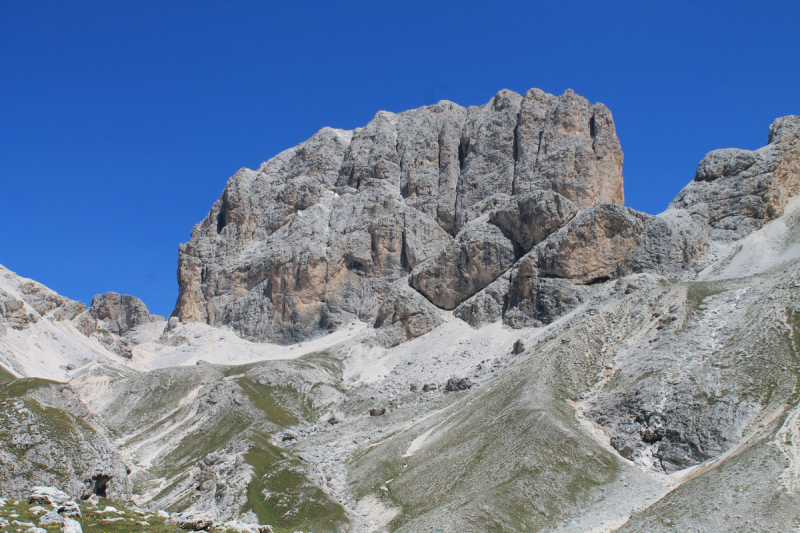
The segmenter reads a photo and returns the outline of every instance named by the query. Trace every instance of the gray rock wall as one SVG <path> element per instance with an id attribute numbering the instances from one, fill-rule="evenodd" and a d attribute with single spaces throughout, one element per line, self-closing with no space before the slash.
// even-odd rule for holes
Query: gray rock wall
<path id="1" fill-rule="evenodd" d="M 510 325 L 533 325 L 550 322 L 580 302 L 587 286 L 634 272 L 682 273 L 716 240 L 739 238 L 781 213 L 787 200 L 800 190 L 800 118 L 786 116 L 772 124 L 768 146 L 756 151 L 724 150 L 712 152 L 700 163 L 695 180 L 682 191 L 665 214 L 655 217 L 623 207 L 622 153 L 609 110 L 568 91 L 557 97 L 533 88 L 523 96 L 504 89 L 485 105 L 465 108 L 448 101 L 402 113 L 379 112 L 368 125 L 350 132 L 325 128 L 304 143 L 280 154 L 256 170 L 243 169 L 233 176 L 205 220 L 195 227 L 190 241 L 180 247 L 178 277 L 180 291 L 174 314 L 178 319 L 231 327 L 247 339 L 291 343 L 328 332 L 352 320 L 383 323 L 397 306 L 381 307 L 401 278 L 437 308 L 452 311 L 474 325 L 503 316 Z M 428 311 L 425 328 L 405 328 L 404 341 L 438 322 Z"/>
<path id="2" fill-rule="evenodd" d="M 447 101 L 398 114 L 382 111 L 366 126 L 350 132 L 325 128 L 303 144 L 281 153 L 255 171 L 244 169 L 235 174 L 205 220 L 195 227 L 190 241 L 180 247 L 178 277 L 180 292 L 174 314 L 182 320 L 230 326 L 246 338 L 291 343 L 329 330 L 348 320 L 375 320 L 393 282 L 414 272 L 411 284 L 437 306 L 451 310 L 506 272 L 522 254 L 573 217 L 577 209 L 605 200 L 622 204 L 622 156 L 609 111 L 600 104 L 593 106 L 569 90 L 559 98 L 533 89 L 524 96 L 503 89 L 488 104 L 466 108 Z"/>
<path id="3" fill-rule="evenodd" d="M 780 216 L 789 198 L 800 192 L 800 116 L 787 116 L 775 120 L 770 128 L 767 146 L 754 151 L 735 149 L 723 149 L 710 152 L 699 164 L 694 180 L 685 187 L 670 205 L 671 208 L 687 210 L 699 223 L 710 226 L 712 237 L 719 240 L 736 240 L 759 228 L 765 223 Z"/>

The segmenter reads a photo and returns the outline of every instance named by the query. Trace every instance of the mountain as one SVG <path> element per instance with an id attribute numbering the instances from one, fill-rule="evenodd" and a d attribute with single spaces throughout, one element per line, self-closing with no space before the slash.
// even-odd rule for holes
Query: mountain
<path id="1" fill-rule="evenodd" d="M 152 317 L 139 299 L 113 293 L 97 296 L 88 308 L 6 270 L 0 271 L 0 415 L 6 417 L 0 447 L 0 496 L 24 497 L 33 484 L 51 484 L 78 498 L 98 494 L 173 513 L 175 522 L 201 516 L 232 528 L 269 523 L 276 531 L 523 532 L 793 531 L 800 522 L 798 457 L 800 282 L 800 116 L 786 116 L 771 124 L 767 145 L 757 150 L 715 149 L 700 162 L 695 176 L 663 213 L 653 216 L 624 207 L 621 150 L 610 111 L 569 91 L 558 97 L 533 89 L 523 96 L 503 89 L 485 106 L 464 108 L 448 101 L 398 114 L 380 111 L 367 126 L 350 132 L 325 128 L 303 144 L 279 154 L 256 170 L 239 170 L 179 252 L 179 296 L 171 318 Z"/>

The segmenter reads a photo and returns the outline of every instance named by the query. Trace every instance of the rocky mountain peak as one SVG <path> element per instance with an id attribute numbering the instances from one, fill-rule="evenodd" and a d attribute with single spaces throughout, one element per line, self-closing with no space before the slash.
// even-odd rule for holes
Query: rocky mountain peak
<path id="1" fill-rule="evenodd" d="M 325 128 L 301 145 L 283 152 L 254 171 L 245 168 L 233 176 L 206 219 L 194 229 L 191 241 L 181 247 L 179 263 L 180 292 L 174 315 L 185 321 L 200 321 L 215 325 L 227 324 L 247 338 L 293 342 L 355 320 L 373 321 L 392 285 L 412 274 L 412 285 L 437 306 L 450 310 L 498 278 L 539 241 L 566 223 L 575 211 L 601 201 L 623 204 L 622 155 L 610 112 L 601 104 L 593 105 L 570 90 L 559 97 L 534 89 L 523 95 L 503 89 L 485 105 L 466 108 L 447 101 L 398 114 L 381 111 L 365 127 L 349 132 Z M 459 286 L 441 299 L 421 286 Z M 435 266 L 459 257 L 457 266 L 446 274 Z"/>
<path id="2" fill-rule="evenodd" d="M 474 325 L 503 315 L 509 324 L 547 323 L 584 299 L 588 285 L 637 271 L 684 272 L 712 241 L 738 239 L 780 214 L 788 198 L 798 193 L 797 117 L 778 119 L 770 129 L 770 144 L 756 151 L 730 149 L 713 151 L 699 164 L 697 174 L 660 218 L 623 208 L 622 153 L 610 111 L 568 90 L 558 97 L 533 88 L 523 96 L 504 88 L 487 104 L 465 108 L 447 101 L 397 114 L 381 111 L 365 127 L 349 132 L 325 128 L 301 145 L 283 152 L 254 171 L 245 168 L 233 176 L 206 219 L 195 227 L 190 242 L 180 247 L 178 276 L 180 291 L 174 315 L 182 320 L 229 326 L 247 339 L 290 343 L 332 331 L 352 321 L 365 321 L 392 330 L 393 321 L 436 325 L 440 310 L 453 310 Z M 407 292 L 405 285 L 425 297 L 406 300 L 403 312 L 385 307 Z"/>

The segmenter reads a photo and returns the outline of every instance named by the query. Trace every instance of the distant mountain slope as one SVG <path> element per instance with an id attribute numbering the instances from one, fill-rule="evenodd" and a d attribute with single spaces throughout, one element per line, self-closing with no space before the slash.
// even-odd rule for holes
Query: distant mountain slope
<path id="1" fill-rule="evenodd" d="M 252 171 L 240 171 L 180 252 L 178 308 L 168 321 L 149 315 L 142 301 L 113 293 L 96 296 L 90 309 L 3 269 L 0 273 L 0 417 L 7 419 L 0 437 L 0 496 L 25 496 L 31 482 L 54 484 L 78 498 L 103 489 L 143 506 L 222 523 L 271 524 L 276 531 L 379 532 L 513 532 L 794 531 L 800 523 L 798 441 L 800 350 L 800 116 L 779 117 L 771 126 L 768 145 L 756 151 L 727 149 L 711 152 L 666 212 L 654 217 L 622 206 L 621 155 L 608 111 L 569 92 L 558 98 L 532 89 L 524 97 L 504 90 L 487 105 L 468 109 L 446 102 L 400 114 L 380 112 L 368 126 L 350 133 L 328 129 Z"/>

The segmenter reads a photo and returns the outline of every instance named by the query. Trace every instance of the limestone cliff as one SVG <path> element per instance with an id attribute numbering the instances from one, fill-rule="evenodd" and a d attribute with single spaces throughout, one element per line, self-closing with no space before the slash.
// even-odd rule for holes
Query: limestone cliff
<path id="1" fill-rule="evenodd" d="M 256 170 L 243 169 L 233 176 L 206 219 L 195 227 L 190 242 L 180 247 L 178 279 L 181 288 L 174 314 L 183 320 L 230 326 L 245 338 L 289 343 L 332 330 L 351 320 L 375 321 L 393 283 L 412 274 L 412 285 L 436 306 L 450 310 L 491 283 L 548 234 L 563 226 L 577 211 L 601 201 L 623 204 L 622 154 L 610 112 L 601 104 L 592 105 L 570 90 L 558 97 L 533 89 L 523 96 L 503 89 L 486 105 L 465 108 L 448 101 L 398 114 L 380 111 L 366 127 L 347 132 L 325 128 L 303 144 L 279 154 Z"/>

